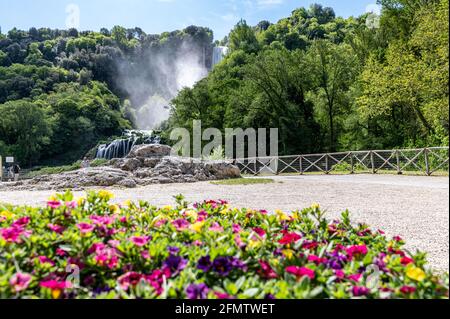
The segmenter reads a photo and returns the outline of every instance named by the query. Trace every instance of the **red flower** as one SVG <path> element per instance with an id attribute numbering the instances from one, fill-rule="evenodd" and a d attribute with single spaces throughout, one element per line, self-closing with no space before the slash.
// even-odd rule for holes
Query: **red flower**
<path id="1" fill-rule="evenodd" d="M 313 255 L 309 255 L 311 256 L 308 256 L 308 261 L 312 262 L 318 265 L 321 264 L 327 263 L 327 258 L 321 258 L 317 256 Z"/>
<path id="2" fill-rule="evenodd" d="M 284 236 L 278 241 L 280 244 L 285 245 L 294 243 L 300 240 L 301 238 L 301 236 L 295 233 L 293 233 L 285 232 Z"/>
<path id="3" fill-rule="evenodd" d="M 296 279 L 300 279 L 305 276 L 306 276 L 311 279 L 311 280 L 315 278 L 315 274 L 314 270 L 310 269 L 306 267 L 291 266 L 287 266 L 285 270 L 289 273 L 294 275 L 298 278 Z"/>
<path id="4" fill-rule="evenodd" d="M 268 263 L 262 260 L 260 260 L 259 263 L 261 267 L 261 268 L 259 271 L 260 276 L 266 279 L 274 279 L 278 277 L 277 273 L 274 271 Z"/>
<path id="5" fill-rule="evenodd" d="M 266 234 L 266 233 L 262 228 L 256 227 L 252 229 L 254 230 L 253 231 L 259 235 L 260 237 L 264 237 Z"/>
<path id="6" fill-rule="evenodd" d="M 413 263 L 414 263 L 414 259 L 413 259 L 405 256 L 401 258 L 401 264 L 406 266 L 407 265 Z"/>
<path id="7" fill-rule="evenodd" d="M 318 247 L 319 244 L 316 242 L 306 242 L 302 244 L 302 248 L 305 249 L 312 250 Z"/>
<path id="8" fill-rule="evenodd" d="M 416 288 L 412 286 L 403 286 L 400 288 L 400 292 L 404 294 L 411 294 L 415 292 L 416 290 Z"/>

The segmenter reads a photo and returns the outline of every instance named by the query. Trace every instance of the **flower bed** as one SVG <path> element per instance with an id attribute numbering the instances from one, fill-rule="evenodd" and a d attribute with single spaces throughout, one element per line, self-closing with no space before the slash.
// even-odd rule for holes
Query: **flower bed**
<path id="1" fill-rule="evenodd" d="M 208 201 L 188 206 L 181 196 L 177 197 L 177 207 L 156 208 L 145 202 L 116 205 L 109 203 L 113 195 L 105 190 L 97 193 L 89 193 L 86 199 L 74 199 L 71 193 L 57 195 L 49 201 L 46 208 L 12 207 L 0 207 L 0 298 L 219 298 L 448 298 L 448 274 L 437 276 L 424 268 L 426 262 L 424 253 L 409 254 L 402 249 L 403 241 L 399 236 L 389 240 L 382 232 L 369 229 L 367 225 L 351 225 L 347 211 L 340 221 L 327 221 L 318 205 L 291 214 L 230 208 L 224 201 Z"/>

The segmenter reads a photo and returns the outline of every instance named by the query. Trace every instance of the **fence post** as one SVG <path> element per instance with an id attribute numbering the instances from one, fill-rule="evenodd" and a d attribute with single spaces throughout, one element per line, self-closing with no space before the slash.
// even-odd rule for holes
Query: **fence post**
<path id="1" fill-rule="evenodd" d="M 429 176 L 431 175 L 431 172 L 429 162 L 429 152 L 428 148 L 425 148 L 424 150 L 424 154 L 426 170 L 426 175 Z"/>
<path id="2" fill-rule="evenodd" d="M 351 166 L 351 170 L 350 174 L 354 174 L 355 173 L 354 166 L 355 166 L 354 163 L 354 156 L 353 152 L 350 152 L 350 158 Z"/>
<path id="3" fill-rule="evenodd" d="M 299 158 L 300 174 L 301 175 L 303 175 L 303 156 L 300 156 Z"/>
<path id="4" fill-rule="evenodd" d="M 395 151 L 396 155 L 397 169 L 398 176 L 399 175 L 403 174 L 402 173 L 400 159 L 400 151 L 398 150 Z"/>
<path id="5" fill-rule="evenodd" d="M 254 176 L 257 176 L 258 175 L 257 170 L 257 160 L 255 157 L 254 168 Z"/>
<path id="6" fill-rule="evenodd" d="M 326 172 L 325 172 L 328 176 L 329 172 L 329 154 L 326 154 L 325 157 L 325 168 Z"/>
<path id="7" fill-rule="evenodd" d="M 370 151 L 370 155 L 372 170 L 372 174 L 375 174 L 376 172 L 375 167 L 374 156 L 374 152 L 372 151 Z"/>
<path id="8" fill-rule="evenodd" d="M 279 158 L 277 155 L 276 160 L 276 170 L 275 168 L 276 175 L 279 175 Z"/>

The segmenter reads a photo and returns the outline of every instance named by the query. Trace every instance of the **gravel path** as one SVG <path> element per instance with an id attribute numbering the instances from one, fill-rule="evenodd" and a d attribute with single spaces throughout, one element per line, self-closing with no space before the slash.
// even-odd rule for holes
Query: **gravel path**
<path id="1" fill-rule="evenodd" d="M 407 249 L 413 251 L 417 249 L 428 252 L 431 267 L 437 271 L 449 271 L 449 177 L 428 177 L 377 175 L 359 175 L 337 176 L 316 175 L 318 176 L 275 176 L 276 183 L 244 186 L 220 186 L 209 183 L 153 185 L 134 189 L 112 189 L 116 196 L 115 202 L 122 202 L 127 199 L 140 200 L 147 200 L 156 205 L 173 204 L 173 195 L 184 194 L 189 201 L 200 201 L 206 199 L 227 199 L 233 206 L 272 210 L 279 209 L 289 211 L 306 207 L 317 201 L 329 214 L 329 218 L 338 217 L 342 211 L 349 208 L 354 222 L 366 222 L 374 228 L 384 229 L 389 236 L 400 235 L 408 242 Z M 0 201 L 15 204 L 43 205 L 52 191 L 1 191 Z"/>

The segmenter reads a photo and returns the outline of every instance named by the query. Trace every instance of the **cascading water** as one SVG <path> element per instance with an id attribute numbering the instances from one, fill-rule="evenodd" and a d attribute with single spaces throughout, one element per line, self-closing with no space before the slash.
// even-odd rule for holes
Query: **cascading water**
<path id="1" fill-rule="evenodd" d="M 96 158 L 101 159 L 105 159 L 122 158 L 128 155 L 133 147 L 133 146 L 143 144 L 158 144 L 162 141 L 159 136 L 155 135 L 153 131 L 128 130 L 124 132 L 124 137 L 120 139 L 115 140 L 108 144 L 104 144 L 99 146 L 96 154 Z"/>
<path id="2" fill-rule="evenodd" d="M 212 66 L 214 67 L 217 64 L 221 62 L 228 53 L 229 49 L 228 47 L 222 46 L 217 46 L 213 48 Z"/>

